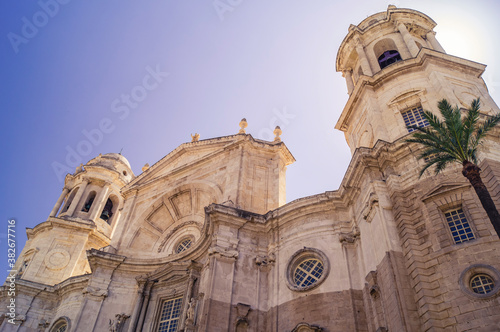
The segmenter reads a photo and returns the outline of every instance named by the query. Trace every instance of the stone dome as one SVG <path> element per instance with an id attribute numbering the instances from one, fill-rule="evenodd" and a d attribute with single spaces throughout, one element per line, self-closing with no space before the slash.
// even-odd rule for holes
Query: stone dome
<path id="1" fill-rule="evenodd" d="M 90 160 L 86 165 L 93 166 L 98 166 L 119 172 L 125 176 L 129 175 L 133 176 L 133 173 L 130 164 L 126 158 L 122 155 L 117 153 L 108 153 L 106 154 L 100 155 Z"/>
<path id="2" fill-rule="evenodd" d="M 131 167 L 129 162 L 123 155 L 116 153 L 108 153 L 101 156 L 102 158 L 118 160 L 119 161 L 126 165 L 127 167 L 131 169 Z"/>

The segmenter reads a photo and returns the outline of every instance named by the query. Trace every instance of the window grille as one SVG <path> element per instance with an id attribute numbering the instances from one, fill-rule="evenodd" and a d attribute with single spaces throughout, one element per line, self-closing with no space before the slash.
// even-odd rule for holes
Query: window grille
<path id="1" fill-rule="evenodd" d="M 159 323 L 158 332 L 173 332 L 177 331 L 178 324 L 181 311 L 182 297 L 177 298 L 164 301 L 161 308 Z"/>
<path id="2" fill-rule="evenodd" d="M 476 293 L 479 294 L 485 294 L 489 293 L 494 290 L 495 285 L 493 279 L 488 275 L 484 274 L 480 274 L 473 277 L 470 282 L 471 289 Z"/>
<path id="3" fill-rule="evenodd" d="M 423 114 L 423 110 L 421 106 L 420 106 L 413 108 L 406 111 L 402 112 L 403 119 L 405 123 L 406 126 L 414 125 L 415 126 L 421 127 L 425 127 L 429 125 L 429 122 L 425 119 Z M 408 132 L 412 132 L 416 129 L 408 128 Z"/>
<path id="4" fill-rule="evenodd" d="M 311 258 L 313 259 L 307 259 L 300 263 L 295 270 L 293 279 L 295 284 L 300 287 L 305 287 L 313 284 L 317 282 L 320 278 L 323 272 L 323 266 L 322 262 L 317 259 Z"/>
<path id="5" fill-rule="evenodd" d="M 456 244 L 469 241 L 475 239 L 474 235 L 467 219 L 461 207 L 458 209 L 452 210 L 445 213 L 445 215 L 447 222 L 452 234 L 452 236 Z"/>
<path id="6" fill-rule="evenodd" d="M 184 238 L 176 247 L 175 252 L 178 253 L 182 252 L 186 250 L 190 247 L 192 243 L 192 239 L 190 238 Z"/>

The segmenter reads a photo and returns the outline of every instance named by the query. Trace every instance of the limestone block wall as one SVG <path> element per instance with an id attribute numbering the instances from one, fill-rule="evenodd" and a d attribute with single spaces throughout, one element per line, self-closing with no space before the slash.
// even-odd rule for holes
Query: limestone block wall
<path id="1" fill-rule="evenodd" d="M 109 240 L 101 234 L 97 234 L 93 225 L 89 223 L 77 223 L 56 218 L 50 218 L 47 222 L 40 224 L 33 229 L 28 230 L 28 234 L 29 240 L 20 255 L 16 266 L 20 272 L 20 278 L 48 285 L 54 285 L 63 281 L 71 277 L 80 275 L 91 272 L 86 258 L 85 250 L 92 248 L 100 248 L 107 245 Z"/>
<path id="2" fill-rule="evenodd" d="M 394 213 L 403 249 L 404 263 L 410 277 L 422 330 L 439 330 L 450 329 L 458 331 L 469 329 L 494 329 L 500 321 L 497 314 L 489 314 L 491 308 L 497 308 L 495 302 L 474 295 L 470 290 L 469 279 L 463 274 L 475 264 L 487 266 L 486 271 L 491 275 L 494 270 L 499 268 L 496 254 L 500 245 L 491 225 L 474 192 L 466 180 L 460 173 L 460 167 L 453 167 L 438 177 L 426 175 L 418 181 L 417 168 L 403 176 L 405 164 L 412 164 L 413 155 L 408 155 L 398 168 L 401 176 L 389 178 L 388 185 L 391 189 L 394 206 Z M 444 215 L 448 209 L 460 207 L 464 210 L 476 239 L 455 245 Z M 493 177 L 489 174 L 491 183 Z"/>

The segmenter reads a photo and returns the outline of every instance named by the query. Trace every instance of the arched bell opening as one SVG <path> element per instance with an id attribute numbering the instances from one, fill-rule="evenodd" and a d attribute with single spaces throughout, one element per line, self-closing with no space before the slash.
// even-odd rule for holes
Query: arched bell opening
<path id="1" fill-rule="evenodd" d="M 107 200 L 103 209 L 100 215 L 100 218 L 105 221 L 110 225 L 111 225 L 114 218 L 113 217 L 115 214 L 119 204 L 119 202 L 118 198 L 114 195 L 110 195 Z"/>
<path id="2" fill-rule="evenodd" d="M 63 203 L 63 207 L 60 213 L 60 215 L 67 212 L 75 196 L 79 189 L 79 187 L 78 187 L 74 189 L 73 190 L 69 195 L 68 198 L 64 204 Z"/>
<path id="3" fill-rule="evenodd" d="M 84 212 L 88 213 L 90 210 L 92 206 L 96 196 L 96 192 L 95 191 L 91 191 L 88 196 L 87 199 L 84 204 L 81 211 Z"/>
<path id="4" fill-rule="evenodd" d="M 399 61 L 402 61 L 402 58 L 394 40 L 390 38 L 384 38 L 376 43 L 373 48 L 373 51 L 376 57 L 381 70 L 390 65 Z"/>

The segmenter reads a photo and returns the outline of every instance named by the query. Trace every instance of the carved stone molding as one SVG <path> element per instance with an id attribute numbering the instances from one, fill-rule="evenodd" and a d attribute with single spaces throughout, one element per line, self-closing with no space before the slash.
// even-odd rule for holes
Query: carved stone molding
<path id="1" fill-rule="evenodd" d="M 49 321 L 45 319 L 41 319 L 39 322 L 38 326 L 38 330 L 41 331 L 46 331 L 44 330 L 50 326 L 50 322 Z"/>
<path id="2" fill-rule="evenodd" d="M 45 262 L 46 267 L 52 270 L 60 270 L 64 268 L 68 265 L 69 262 L 71 257 L 69 253 L 65 249 L 61 248 L 56 248 L 51 250 L 50 250 L 45 257 L 44 264 Z"/>
<path id="3" fill-rule="evenodd" d="M 375 214 L 375 208 L 378 207 L 379 203 L 379 199 L 377 195 L 375 193 L 371 193 L 363 209 L 362 214 L 363 218 L 368 222 L 371 222 Z"/>
<path id="4" fill-rule="evenodd" d="M 270 255 L 264 256 L 258 255 L 255 259 L 255 261 L 256 265 L 264 267 L 265 266 L 274 264 L 276 259 L 275 255 L 272 252 Z"/>
<path id="5" fill-rule="evenodd" d="M 232 250 L 226 249 L 216 246 L 215 247 L 209 248 L 208 252 L 209 256 L 213 256 L 214 255 L 220 257 L 236 259 L 238 258 L 239 254 L 237 250 Z"/>
<path id="6" fill-rule="evenodd" d="M 291 331 L 294 332 L 321 332 L 325 331 L 320 327 L 316 325 L 311 325 L 307 323 L 303 322 L 301 322 Z"/>
<path id="7" fill-rule="evenodd" d="M 130 316 L 123 313 L 119 314 L 116 314 L 114 320 L 110 319 L 109 322 L 109 331 L 112 332 L 122 332 L 122 329 L 125 323 L 125 322 Z"/>
<path id="8" fill-rule="evenodd" d="M 352 244 L 356 242 L 360 237 L 360 231 L 358 227 L 356 226 L 351 232 L 347 233 L 342 233 L 342 231 L 339 235 L 339 241 L 340 241 L 342 245 Z"/>
<path id="9" fill-rule="evenodd" d="M 82 292 L 83 295 L 87 294 L 90 296 L 97 298 L 101 298 L 103 299 L 108 296 L 108 291 L 106 290 L 104 290 L 98 287 L 87 286 Z"/>
<path id="10" fill-rule="evenodd" d="M 157 252 L 159 253 L 163 251 L 165 247 L 166 244 L 173 234 L 179 230 L 180 229 L 186 227 L 184 226 L 193 225 L 197 227 L 197 228 L 201 230 L 202 226 L 198 222 L 192 221 L 187 221 L 175 227 L 166 235 L 165 236 L 162 241 L 158 248 Z"/>

